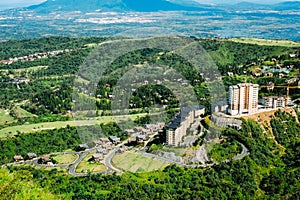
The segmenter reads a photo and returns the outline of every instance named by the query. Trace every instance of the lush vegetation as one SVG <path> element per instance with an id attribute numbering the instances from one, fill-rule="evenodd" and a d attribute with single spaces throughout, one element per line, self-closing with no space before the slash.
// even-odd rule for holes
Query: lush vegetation
<path id="1" fill-rule="evenodd" d="M 240 153 L 241 153 L 242 149 L 242 148 L 238 142 L 236 141 L 230 141 L 230 139 L 228 140 L 222 140 L 221 142 L 214 145 L 213 146 L 212 150 L 209 151 L 209 157 L 214 160 L 212 161 L 218 162 L 222 162 L 226 160 L 231 160 Z"/>
<path id="2" fill-rule="evenodd" d="M 224 130 L 224 135 L 228 137 L 228 141 L 239 141 L 249 148 L 250 155 L 241 160 L 224 163 L 208 168 L 191 169 L 183 168 L 173 165 L 167 167 L 162 171 L 134 174 L 136 173 L 128 173 L 121 175 L 90 175 L 86 177 L 72 177 L 56 170 L 48 171 L 40 170 L 28 167 L 10 167 L 9 172 L 16 174 L 29 174 L 32 178 L 33 183 L 38 187 L 44 187 L 46 191 L 58 196 L 61 195 L 67 199 L 175 199 L 207 199 L 211 198 L 216 199 L 298 199 L 300 195 L 300 172 L 299 163 L 293 163 L 299 159 L 297 148 L 299 148 L 299 131 L 295 131 L 291 128 L 286 129 L 290 136 L 288 140 L 284 138 L 280 139 L 278 133 L 284 133 L 285 127 L 277 126 L 272 120 L 273 126 L 280 127 L 274 132 L 279 143 L 278 145 L 273 138 L 267 138 L 260 125 L 251 120 L 244 122 L 242 130 L 238 131 L 233 129 L 228 129 Z M 283 125 L 282 120 L 286 120 L 290 119 L 288 125 L 295 128 L 300 125 L 290 114 L 278 112 L 274 119 Z M 282 145 L 286 148 L 286 154 L 279 153 Z M 290 147 L 294 151 L 287 151 Z"/>
<path id="3" fill-rule="evenodd" d="M 80 140 L 79 136 L 76 131 L 76 128 L 68 127 L 64 129 L 51 130 L 47 130 L 34 134 L 21 134 L 21 133 L 17 135 L 13 138 L 5 140 L 0 140 L 1 147 L 0 152 L 1 150 L 0 157 L 0 163 L 3 164 L 8 163 L 13 161 L 14 155 L 21 155 L 25 158 L 27 153 L 32 152 L 37 153 L 35 154 L 40 155 L 47 154 L 53 152 L 61 152 L 68 149 L 76 148 L 80 144 Z"/>
<path id="4" fill-rule="evenodd" d="M 40 116 L 47 114 L 56 114 L 65 115 L 72 107 L 72 95 L 77 95 L 95 104 L 99 110 L 110 110 L 113 91 L 115 86 L 120 78 L 135 65 L 147 63 L 170 66 L 185 77 L 192 85 L 196 94 L 200 104 L 204 105 L 209 109 L 210 101 L 210 92 L 201 74 L 185 59 L 177 55 L 157 49 L 144 49 L 128 53 L 118 58 L 108 67 L 98 85 L 96 93 L 92 90 L 92 95 L 77 91 L 73 91 L 75 75 L 78 70 L 95 46 L 90 44 L 96 44 L 108 39 L 95 37 L 87 38 L 49 37 L 50 38 L 33 39 L 21 41 L 9 41 L 0 43 L 0 59 L 6 59 L 21 56 L 28 56 L 34 53 L 68 49 L 72 51 L 60 53 L 55 56 L 50 56 L 32 61 L 19 61 L 9 65 L 0 64 L 0 72 L 2 81 L 0 87 L 1 100 L 0 103 L 0 108 L 7 109 L 14 107 L 16 103 L 20 104 L 22 108 L 31 113 Z M 289 79 L 293 74 L 280 78 L 277 75 L 273 77 L 262 76 L 254 79 L 251 75 L 252 68 L 260 68 L 268 62 L 274 67 L 278 64 L 283 67 L 293 66 L 295 70 L 299 69 L 299 58 L 289 58 L 289 53 L 296 53 L 297 56 L 300 51 L 293 47 L 264 46 L 251 44 L 244 44 L 223 40 L 196 39 L 211 56 L 216 63 L 219 70 L 223 76 L 223 81 L 226 88 L 230 85 L 242 82 L 251 82 L 266 86 L 269 82 L 273 82 L 277 85 L 285 85 L 285 81 Z M 132 93 L 129 109 L 142 109 L 149 108 L 155 105 L 165 105 L 168 111 L 174 108 L 178 107 L 178 100 L 170 90 L 163 86 L 152 84 L 140 87 Z M 284 90 L 280 89 L 276 89 L 272 92 L 263 89 L 262 95 L 280 94 L 284 94 Z M 84 88 L 93 88 L 87 80 L 82 79 L 82 83 L 77 83 Z M 30 83 L 15 83 L 13 79 L 27 78 Z M 298 97 L 295 90 L 289 91 L 294 97 Z M 235 76 L 225 76 L 228 72 L 232 72 Z M 272 61 L 275 57 L 276 62 Z"/>
<path id="5" fill-rule="evenodd" d="M 122 175 L 89 175 L 85 177 L 73 177 L 56 170 L 44 170 L 28 167 L 12 167 L 0 170 L 0 199 L 128 199 L 300 199 L 300 148 L 299 114 L 293 116 L 284 112 L 277 112 L 271 122 L 271 128 L 267 129 L 253 120 L 244 120 L 242 130 L 227 129 L 223 131 L 223 137 L 228 141 L 216 145 L 209 155 L 219 162 L 223 157 L 231 159 L 240 149 L 239 143 L 244 144 L 251 154 L 241 160 L 224 163 L 207 168 L 190 169 L 171 165 L 160 171 L 144 173 L 126 173 Z M 75 38 L 52 37 L 33 40 L 0 42 L 0 58 L 5 59 L 42 52 L 65 49 L 72 49 L 72 51 L 33 61 L 18 62 L 8 65 L 0 64 L 1 73 L 0 96 L 1 128 L 17 125 L 70 120 L 69 113 L 73 104 L 72 93 L 96 104 L 98 110 L 97 114 L 82 111 L 83 117 L 110 114 L 102 111 L 110 110 L 113 91 L 120 77 L 137 64 L 152 63 L 171 66 L 185 77 L 191 83 L 200 103 L 208 108 L 210 101 L 208 88 L 202 76 L 182 57 L 156 49 L 145 49 L 129 53 L 117 59 L 111 64 L 98 84 L 96 93 L 89 94 L 84 91 L 73 91 L 75 74 L 93 47 L 87 44 L 103 42 L 106 38 Z M 286 85 L 285 81 L 299 72 L 299 50 L 295 48 L 244 44 L 220 40 L 197 40 L 208 52 L 216 63 L 222 75 L 225 86 L 247 81 L 264 85 L 272 81 L 276 85 Z M 19 133 L 14 137 L 0 140 L 0 164 L 10 163 L 15 155 L 26 155 L 29 151 L 40 155 L 74 149 L 84 140 L 89 142 L 102 136 L 116 135 L 123 140 L 129 137 L 114 123 L 93 126 L 47 130 L 30 134 Z M 152 106 L 163 105 L 168 110 L 167 115 L 170 119 L 178 110 L 178 101 L 169 89 L 154 83 L 135 90 L 130 99 L 130 113 L 148 112 Z M 262 75 L 256 78 L 251 74 L 264 65 L 271 67 L 289 67 L 293 65 L 292 72 L 279 79 L 277 71 L 272 78 Z M 152 145 L 150 150 L 157 151 L 165 147 L 161 145 L 165 140 L 164 135 L 156 138 L 158 144 Z M 262 90 L 262 95 L 284 94 L 285 90 L 275 89 L 272 91 Z M 140 126 L 150 121 L 150 114 L 135 121 Z M 27 111 L 26 115 L 21 117 L 16 110 L 17 106 Z M 82 79 L 79 85 L 93 88 L 87 80 Z M 27 78 L 29 83 L 16 83 L 15 79 Z M 196 147 L 204 142 L 203 137 L 194 143 Z M 293 97 L 299 97 L 298 91 L 290 91 Z M 293 59 L 289 57 L 289 53 L 296 53 L 297 57 Z M 211 125 L 206 117 L 205 126 Z M 234 76 L 226 76 L 228 72 L 233 72 Z"/>
<path id="6" fill-rule="evenodd" d="M 27 153 L 32 152 L 36 153 L 38 155 L 42 155 L 55 152 L 62 152 L 69 149 L 77 149 L 79 144 L 86 142 L 92 145 L 92 141 L 100 138 L 101 137 L 107 137 L 112 135 L 120 137 L 123 140 L 129 137 L 118 127 L 116 123 L 109 123 L 107 124 L 102 124 L 93 126 L 73 127 L 67 126 L 66 128 L 50 130 L 45 130 L 40 132 L 29 134 L 18 133 L 15 137 L 3 140 L 0 140 L 0 144 L 2 148 L 0 150 L 0 164 L 3 164 L 12 162 L 14 155 L 21 155 L 25 158 Z M 80 131 L 80 134 L 77 132 Z"/>

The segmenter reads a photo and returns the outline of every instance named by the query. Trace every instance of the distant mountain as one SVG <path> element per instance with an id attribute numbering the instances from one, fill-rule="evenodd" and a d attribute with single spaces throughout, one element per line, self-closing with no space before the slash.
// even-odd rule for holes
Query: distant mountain
<path id="1" fill-rule="evenodd" d="M 272 6 L 274 8 L 272 9 L 281 10 L 295 10 L 299 11 L 300 9 L 300 1 L 287 1 L 289 2 L 284 2 L 276 4 Z"/>
<path id="2" fill-rule="evenodd" d="M 270 5 L 259 4 L 250 2 L 239 2 L 241 3 L 234 4 L 233 7 L 238 10 L 250 10 L 265 9 L 269 9 Z"/>
<path id="3" fill-rule="evenodd" d="M 269 5 L 265 4 L 261 4 L 249 2 L 242 2 L 232 5 L 227 5 L 227 7 L 229 7 L 235 10 L 276 10 L 280 11 L 291 10 L 299 10 L 300 8 L 300 2 L 298 1 L 292 1 L 288 2 L 285 2 L 274 4 Z"/>
<path id="4" fill-rule="evenodd" d="M 106 0 L 47 0 L 47 1 L 38 5 L 30 6 L 29 9 L 34 10 L 41 13 L 48 13 L 52 11 L 80 11 L 85 12 L 98 10 L 105 11 L 128 11 L 151 12 L 159 11 L 186 10 L 195 10 L 208 9 L 206 8 L 201 8 L 198 6 L 186 6 L 164 0 Z"/>

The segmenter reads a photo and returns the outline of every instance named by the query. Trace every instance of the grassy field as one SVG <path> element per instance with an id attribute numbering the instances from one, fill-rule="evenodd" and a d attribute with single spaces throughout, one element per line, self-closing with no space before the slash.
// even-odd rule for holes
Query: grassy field
<path id="1" fill-rule="evenodd" d="M 70 164 L 74 162 L 78 157 L 78 155 L 72 154 L 64 154 L 62 155 L 57 155 L 52 157 L 52 159 L 56 161 L 57 164 Z"/>
<path id="2" fill-rule="evenodd" d="M 6 110 L 0 109 L 0 124 L 5 124 L 3 123 L 14 121 L 14 118 L 11 116 L 9 114 Z"/>
<path id="3" fill-rule="evenodd" d="M 182 156 L 188 151 L 186 150 L 188 149 L 175 147 L 163 146 L 162 151 L 165 152 L 171 152 L 175 153 L 176 156 Z"/>
<path id="4" fill-rule="evenodd" d="M 269 46 L 275 46 L 292 47 L 300 47 L 300 43 L 286 40 L 272 40 L 248 38 L 232 38 L 227 40 L 240 43 L 253 44 Z"/>
<path id="5" fill-rule="evenodd" d="M 25 110 L 18 106 L 14 108 L 14 112 L 18 118 L 26 118 L 35 117 L 37 116 Z"/>
<path id="6" fill-rule="evenodd" d="M 168 164 L 162 161 L 156 159 L 152 159 L 137 153 L 133 152 L 126 152 L 122 154 L 117 154 L 113 157 L 112 162 L 116 167 L 125 171 L 134 172 L 147 172 L 156 170 L 161 169 L 167 166 Z"/>
<path id="7" fill-rule="evenodd" d="M 81 173 L 86 170 L 89 172 L 102 172 L 106 170 L 106 166 L 104 164 L 92 161 L 88 161 L 92 158 L 92 155 L 96 152 L 95 151 L 91 152 L 88 156 L 86 156 L 82 162 L 80 162 L 76 169 L 77 174 L 78 173 Z"/>
<path id="8" fill-rule="evenodd" d="M 8 127 L 0 130 L 0 139 L 2 138 L 11 137 L 17 134 L 18 130 L 19 131 L 23 133 L 32 133 L 40 131 L 45 130 L 57 129 L 66 127 L 67 125 L 72 126 L 89 126 L 97 124 L 106 123 L 116 121 L 116 117 L 111 116 L 102 116 L 104 117 L 100 117 L 96 120 L 87 120 L 69 121 L 65 121 L 49 122 L 33 124 L 27 124 L 16 126 Z M 144 114 L 136 114 L 138 115 L 134 115 L 126 116 L 132 120 L 136 119 L 139 116 L 144 116 Z M 121 117 L 118 117 L 120 120 L 125 118 L 125 116 Z M 7 119 L 5 118 L 3 117 L 3 119 Z"/>
<path id="9" fill-rule="evenodd" d="M 46 69 L 49 67 L 47 66 L 34 66 L 36 67 L 23 68 L 19 69 L 15 69 L 14 71 L 19 73 L 24 72 L 34 72 L 42 69 Z"/>

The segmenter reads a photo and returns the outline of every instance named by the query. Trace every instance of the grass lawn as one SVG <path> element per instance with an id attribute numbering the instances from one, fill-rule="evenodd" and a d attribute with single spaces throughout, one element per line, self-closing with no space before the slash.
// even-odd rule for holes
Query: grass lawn
<path id="1" fill-rule="evenodd" d="M 74 162 L 78 157 L 78 155 L 72 154 L 64 154 L 62 155 L 58 155 L 51 157 L 52 159 L 56 161 L 57 164 L 70 164 Z"/>
<path id="2" fill-rule="evenodd" d="M 27 124 L 16 126 L 8 127 L 0 130 L 0 139 L 2 138 L 11 137 L 17 134 L 18 130 L 19 131 L 23 133 L 32 133 L 44 130 L 49 130 L 57 128 L 57 129 L 66 127 L 67 125 L 72 126 L 89 126 L 102 123 L 107 123 L 112 122 L 118 120 L 123 120 L 127 117 L 125 116 L 116 117 L 110 116 L 104 116 L 98 118 L 94 120 L 87 120 L 69 121 L 65 121 L 49 122 L 33 124 Z M 139 116 L 143 116 L 146 114 L 136 114 L 138 115 L 134 115 L 126 116 L 132 120 L 133 120 Z M 9 119 L 11 118 L 6 118 Z"/>
<path id="3" fill-rule="evenodd" d="M 78 173 L 81 173 L 86 170 L 89 172 L 93 173 L 94 172 L 102 172 L 106 170 L 106 166 L 103 164 L 98 162 L 90 161 L 89 161 L 92 157 L 92 156 L 95 152 L 96 151 L 91 151 L 93 152 L 89 153 L 87 157 L 85 157 L 83 161 L 79 163 L 79 164 L 76 169 L 77 174 Z"/>
<path id="4" fill-rule="evenodd" d="M 270 40 L 254 38 L 233 38 L 228 40 L 231 41 L 241 43 L 253 44 L 269 46 L 275 46 L 292 47 L 300 47 L 300 43 L 286 40 Z"/>
<path id="5" fill-rule="evenodd" d="M 10 115 L 9 114 L 6 110 L 0 109 L 0 124 L 5 124 L 3 123 L 14 121 L 14 118 Z"/>
<path id="6" fill-rule="evenodd" d="M 49 67 L 47 66 L 34 66 L 36 67 L 23 68 L 19 69 L 15 69 L 14 72 L 19 72 L 17 73 L 26 72 L 34 72 L 42 69 L 46 69 Z"/>
<path id="7" fill-rule="evenodd" d="M 15 73 L 13 74 L 19 74 L 23 72 L 29 72 L 27 73 L 31 72 L 35 72 L 42 69 L 46 69 L 49 67 L 47 66 L 36 66 L 34 67 L 23 68 L 17 69 L 13 69 L 11 70 Z M 7 72 L 7 74 L 9 70 L 5 69 L 4 70 L 0 70 L 0 72 Z"/>
<path id="8" fill-rule="evenodd" d="M 167 166 L 169 164 L 162 161 L 144 156 L 138 153 L 132 152 L 126 152 L 122 154 L 117 154 L 113 157 L 112 162 L 116 167 L 125 171 L 134 172 L 134 173 L 139 172 L 147 172 L 156 170 L 161 169 Z"/>
<path id="9" fill-rule="evenodd" d="M 187 151 L 187 149 L 183 148 L 172 147 L 168 146 L 163 146 L 162 151 L 168 152 L 172 152 L 175 153 L 176 156 L 183 156 Z"/>

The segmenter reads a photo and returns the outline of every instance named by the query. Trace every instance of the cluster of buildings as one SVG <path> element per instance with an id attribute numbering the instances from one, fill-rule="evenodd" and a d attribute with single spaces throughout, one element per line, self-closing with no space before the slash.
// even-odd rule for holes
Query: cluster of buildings
<path id="1" fill-rule="evenodd" d="M 113 136 L 108 137 L 110 138 L 100 138 L 100 139 L 93 142 L 96 147 L 96 153 L 92 155 L 92 159 L 95 161 L 99 162 L 103 160 L 105 155 L 107 155 L 109 151 L 113 149 L 115 145 L 119 144 L 120 142 L 120 138 Z"/>
<path id="2" fill-rule="evenodd" d="M 13 157 L 15 162 L 18 162 L 26 160 L 30 159 L 28 160 L 32 159 L 37 158 L 37 154 L 29 152 L 29 153 L 26 154 L 25 159 L 24 157 L 20 155 L 16 155 Z"/>
<path id="3" fill-rule="evenodd" d="M 50 155 L 45 155 L 39 158 L 36 153 L 27 153 L 25 157 L 25 159 L 23 156 L 19 155 L 15 155 L 13 158 L 15 162 L 23 162 L 25 160 L 29 160 L 36 159 L 38 158 L 38 164 L 41 164 L 50 166 L 54 166 L 54 165 L 51 159 Z"/>
<path id="4" fill-rule="evenodd" d="M 261 101 L 262 105 L 264 105 L 265 108 L 276 109 L 276 108 L 285 107 L 287 105 L 291 104 L 291 99 L 290 97 L 286 98 L 286 96 L 269 96 L 267 97 L 263 97 Z"/>
<path id="5" fill-rule="evenodd" d="M 15 62 L 21 61 L 22 62 L 29 61 L 33 61 L 39 59 L 46 58 L 50 56 L 55 56 L 59 54 L 71 52 L 73 50 L 67 49 L 63 50 L 59 50 L 47 52 L 40 53 L 36 53 L 31 55 L 19 57 L 11 58 L 8 59 L 10 60 L 0 60 L 0 64 L 1 63 L 5 65 L 9 65 Z"/>
<path id="6" fill-rule="evenodd" d="M 259 85 L 255 84 L 247 83 L 241 83 L 243 84 L 234 85 L 229 87 L 228 102 L 228 104 L 227 113 L 233 116 L 238 115 L 247 114 L 251 115 L 257 113 L 260 106 L 259 105 L 260 103 L 262 108 L 269 109 L 274 109 L 282 107 L 286 107 L 284 106 L 291 104 L 291 100 L 290 97 L 282 96 L 271 96 L 263 97 L 262 99 L 258 99 L 259 89 Z"/>
<path id="7" fill-rule="evenodd" d="M 197 106 L 195 107 L 183 108 L 180 113 L 176 114 L 169 124 L 167 124 L 166 129 L 166 142 L 168 145 L 175 146 L 179 146 L 182 141 L 183 137 L 187 135 L 187 131 L 190 126 L 194 123 L 195 119 L 200 119 L 201 115 L 205 115 L 205 107 L 201 106 Z"/>
<path id="8" fill-rule="evenodd" d="M 143 126 L 145 127 L 136 127 L 133 129 L 127 129 L 125 132 L 129 135 L 132 137 L 127 141 L 130 143 L 134 142 L 138 144 L 142 144 L 149 139 L 149 137 L 156 133 L 161 131 L 165 126 L 165 123 L 159 123 L 155 124 L 147 124 Z"/>

